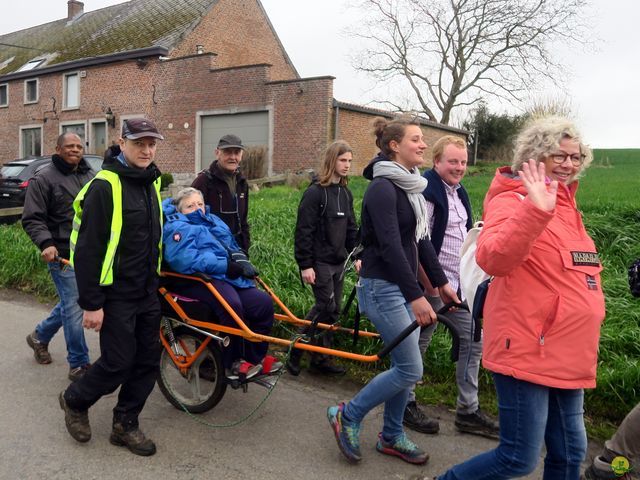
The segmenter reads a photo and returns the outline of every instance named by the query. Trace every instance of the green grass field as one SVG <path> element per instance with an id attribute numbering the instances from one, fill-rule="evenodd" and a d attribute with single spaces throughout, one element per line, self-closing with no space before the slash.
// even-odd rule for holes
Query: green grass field
<path id="1" fill-rule="evenodd" d="M 633 259 L 640 256 L 640 150 L 596 150 L 593 164 L 581 181 L 578 200 L 587 228 L 597 244 L 604 265 L 603 282 L 607 305 L 607 316 L 602 332 L 597 388 L 586 393 L 586 417 L 596 420 L 590 426 L 591 433 L 602 438 L 611 434 L 613 424 L 619 422 L 640 397 L 640 299 L 634 299 L 628 292 L 626 269 Z M 280 186 L 252 193 L 250 217 L 252 228 L 252 260 L 259 266 L 262 276 L 294 313 L 302 317 L 312 304 L 313 298 L 310 289 L 302 287 L 293 257 L 293 236 L 297 206 L 302 192 L 288 187 Z M 19 225 L 0 226 L 0 287 L 16 288 L 51 299 L 55 292 L 37 251 L 31 244 Z M 417 389 L 418 397 L 424 402 L 454 406 L 456 394 L 454 366 L 449 359 L 450 338 L 439 328 L 425 359 L 425 383 Z M 482 201 L 497 165 L 482 165 L 470 169 L 464 183 L 470 195 L 476 219 L 480 218 Z M 495 397 L 489 374 L 482 375 L 481 401 L 488 410 L 495 410 Z M 350 373 L 363 381 L 374 375 L 381 366 L 349 363 Z M 367 182 L 361 178 L 353 178 L 350 184 L 358 213 Z M 372 353 L 381 348 L 379 344 L 361 340 L 355 349 L 363 353 Z M 337 338 L 340 347 L 352 349 L 351 338 Z M 354 281 L 352 274 L 346 281 L 345 292 L 349 293 Z M 362 328 L 372 328 L 364 319 Z M 280 334 L 287 335 L 287 330 L 279 329 Z"/>

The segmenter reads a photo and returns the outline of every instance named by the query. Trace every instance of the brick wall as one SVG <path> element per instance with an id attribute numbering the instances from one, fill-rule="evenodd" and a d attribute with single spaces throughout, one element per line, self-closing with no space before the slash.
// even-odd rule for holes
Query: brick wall
<path id="1" fill-rule="evenodd" d="M 297 171 L 309 167 L 315 167 L 319 161 L 328 143 L 332 140 L 330 136 L 332 102 L 333 98 L 333 77 L 321 77 L 297 81 L 271 82 L 269 86 L 269 100 L 274 106 L 274 123 L 273 172 Z"/>
<path id="2" fill-rule="evenodd" d="M 351 170 L 354 175 L 361 175 L 364 168 L 369 162 L 379 151 L 375 144 L 375 137 L 373 133 L 372 121 L 376 116 L 375 114 L 339 108 L 338 113 L 338 138 L 346 141 L 352 146 L 354 158 Z M 422 130 L 428 147 L 425 153 L 425 167 L 432 167 L 432 162 L 431 146 L 441 137 L 448 134 L 459 135 L 455 133 L 423 125 Z M 335 110 L 332 115 L 335 119 Z M 460 137 L 464 138 L 463 134 L 459 134 Z"/>
<path id="3" fill-rule="evenodd" d="M 44 155 L 53 152 L 61 121 L 85 122 L 91 119 L 104 118 L 104 109 L 109 106 L 116 116 L 116 126 L 108 131 L 108 145 L 119 138 L 122 119 L 136 115 L 145 115 L 154 120 L 166 140 L 159 145 L 156 160 L 162 170 L 174 173 L 195 173 L 197 112 L 271 109 L 273 130 L 273 172 L 295 171 L 312 165 L 320 159 L 330 137 L 333 77 L 325 77 L 292 81 L 271 81 L 270 74 L 273 67 L 262 65 L 233 68 L 210 69 L 216 57 L 206 54 L 166 61 L 152 59 L 142 68 L 132 61 L 86 69 L 86 76 L 81 79 L 81 108 L 70 111 L 58 111 L 58 119 L 49 118 L 43 125 L 44 137 Z M 9 140 L 0 143 L 0 159 L 18 158 L 19 140 L 17 125 L 41 123 L 30 118 L 43 118 L 45 110 L 50 109 L 50 96 L 56 96 L 59 108 L 62 91 L 62 75 L 54 74 L 40 77 L 40 102 L 22 107 L 22 99 L 17 106 L 17 90 L 22 89 L 22 81 L 10 82 L 10 108 L 2 109 L 6 115 L 0 114 L 0 136 Z"/>
<path id="4" fill-rule="evenodd" d="M 285 51 L 271 25 L 262 6 L 255 0 L 219 0 L 181 44 L 170 53 L 173 58 L 195 54 L 197 45 L 204 45 L 204 51 L 217 54 L 217 67 L 228 67 L 261 63 L 268 63 L 272 65 L 271 76 L 273 80 L 293 79 L 298 77 L 294 67 L 289 61 Z"/>

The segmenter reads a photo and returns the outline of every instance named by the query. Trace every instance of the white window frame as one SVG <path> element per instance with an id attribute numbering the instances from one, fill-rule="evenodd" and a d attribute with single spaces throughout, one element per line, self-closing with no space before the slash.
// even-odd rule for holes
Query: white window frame
<path id="1" fill-rule="evenodd" d="M 62 110 L 76 110 L 80 108 L 81 100 L 81 89 L 80 82 L 81 78 L 79 70 L 74 72 L 68 72 L 63 74 L 62 83 L 62 90 L 63 106 Z M 71 76 L 76 76 L 77 80 L 77 105 L 72 106 L 68 106 L 67 92 L 68 78 Z"/>
<path id="2" fill-rule="evenodd" d="M 37 78 L 32 78 L 30 79 L 26 79 L 24 82 L 24 104 L 33 104 L 38 103 L 39 99 L 39 79 Z M 36 96 L 35 100 L 28 100 L 27 97 L 27 84 L 30 82 L 35 82 L 36 86 Z"/>
<path id="3" fill-rule="evenodd" d="M 85 148 L 89 150 L 87 151 L 92 151 L 96 152 L 96 147 L 93 143 L 94 138 L 94 131 L 95 125 L 100 124 L 104 125 L 105 129 L 105 150 L 110 145 L 109 140 L 109 126 L 104 118 L 93 118 L 89 120 L 89 127 L 87 143 L 88 141 L 89 145 Z"/>
<path id="4" fill-rule="evenodd" d="M 19 158 L 24 158 L 25 154 L 23 150 L 23 131 L 25 130 L 39 128 L 40 130 L 40 140 L 41 150 L 40 154 L 42 155 L 44 151 L 44 137 L 43 139 L 44 131 L 44 123 L 39 123 L 37 124 L 33 124 L 23 125 L 19 126 Z"/>
<path id="5" fill-rule="evenodd" d="M 4 103 L 0 103 L 0 107 L 8 107 L 9 105 L 9 84 L 7 83 L 2 83 L 1 85 L 0 83 L 0 88 L 2 88 L 4 87 L 6 94 L 6 102 Z"/>
<path id="6" fill-rule="evenodd" d="M 18 69 L 17 72 L 21 72 L 28 71 L 35 69 L 42 65 L 46 60 L 46 58 L 37 58 L 31 60 L 27 62 Z"/>
<path id="7" fill-rule="evenodd" d="M 59 130 L 58 134 L 61 135 L 64 131 L 64 126 L 75 125 L 83 125 L 85 130 L 83 141 L 83 150 L 87 150 L 87 143 L 90 141 L 87 137 L 88 133 L 87 126 L 87 121 L 83 120 L 79 120 L 75 121 L 71 120 L 72 121 L 66 121 L 60 122 L 59 126 Z"/>

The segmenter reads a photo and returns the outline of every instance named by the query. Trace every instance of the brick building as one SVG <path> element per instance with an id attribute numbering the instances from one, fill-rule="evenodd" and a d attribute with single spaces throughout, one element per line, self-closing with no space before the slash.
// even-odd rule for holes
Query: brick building
<path id="1" fill-rule="evenodd" d="M 136 116 L 145 116 L 155 120 L 166 139 L 158 153 L 157 160 L 161 170 L 192 175 L 211 162 L 217 140 L 223 133 L 237 133 L 250 146 L 267 146 L 269 174 L 315 166 L 328 142 L 340 137 L 353 144 L 357 171 L 376 153 L 369 125 L 374 115 L 391 115 L 387 112 L 335 101 L 333 97 L 333 76 L 301 78 L 288 56 L 259 0 L 135 0 L 86 13 L 82 2 L 69 0 L 67 18 L 0 36 L 0 163 L 24 156 L 51 153 L 57 136 L 64 131 L 75 131 L 85 140 L 87 153 L 102 154 L 106 147 L 118 139 L 122 120 Z M 467 135 L 464 131 L 425 121 L 423 126 L 429 143 L 444 133 Z"/>

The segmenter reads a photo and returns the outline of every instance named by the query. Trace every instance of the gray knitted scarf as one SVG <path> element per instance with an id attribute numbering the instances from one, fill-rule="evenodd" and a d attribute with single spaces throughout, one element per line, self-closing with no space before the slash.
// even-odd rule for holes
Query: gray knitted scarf
<path id="1" fill-rule="evenodd" d="M 380 177 L 386 178 L 392 182 L 406 193 L 415 215 L 416 221 L 416 241 L 419 241 L 429 235 L 429 226 L 427 221 L 426 208 L 426 201 L 422 193 L 426 188 L 428 183 L 427 179 L 421 176 L 418 168 L 414 167 L 411 171 L 394 161 L 379 161 L 373 165 L 373 178 Z"/>

